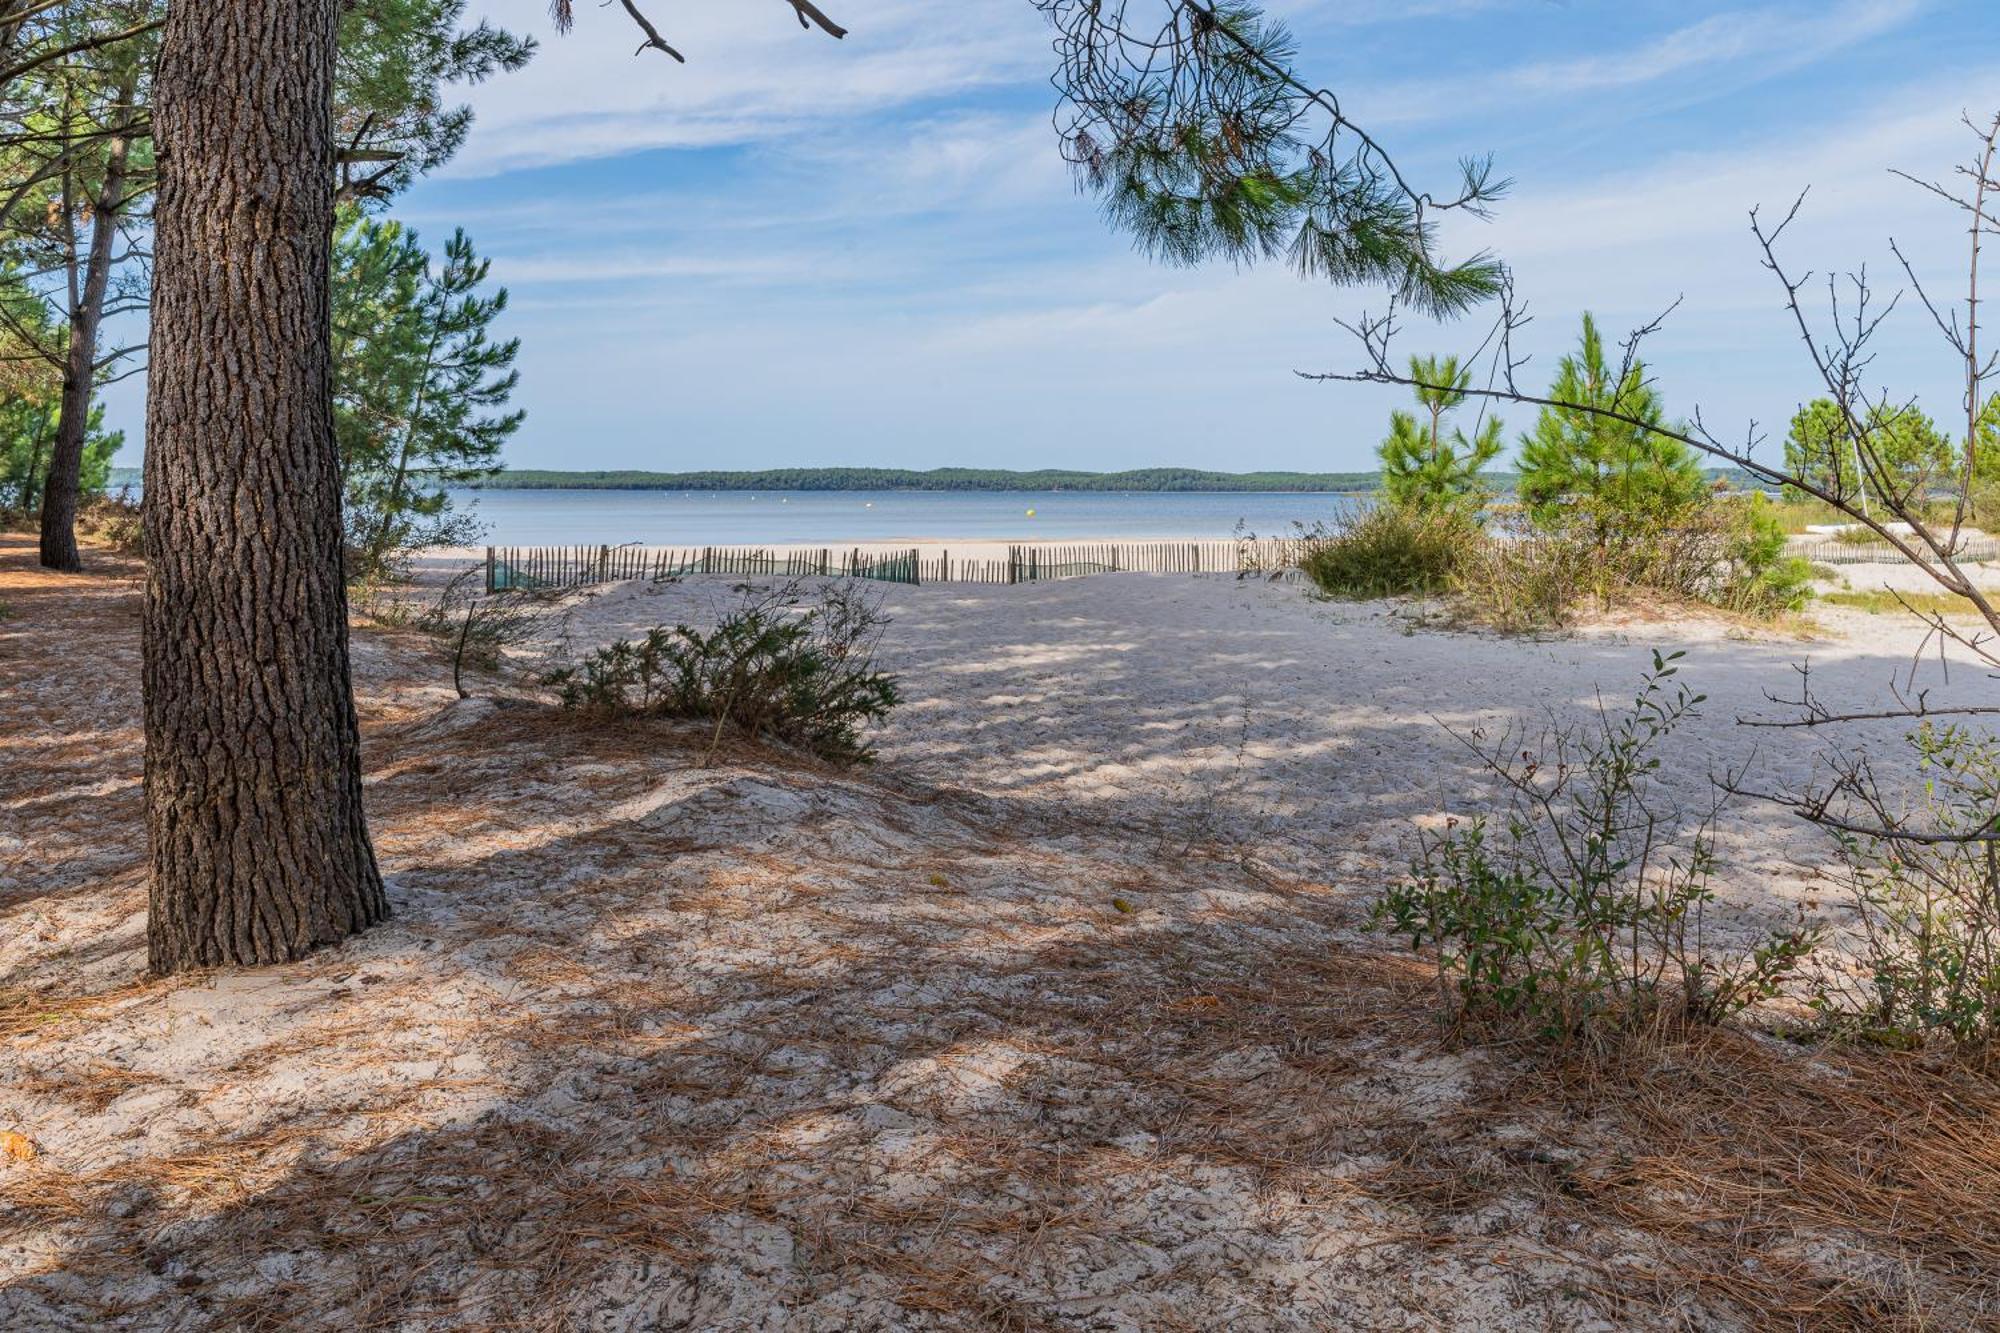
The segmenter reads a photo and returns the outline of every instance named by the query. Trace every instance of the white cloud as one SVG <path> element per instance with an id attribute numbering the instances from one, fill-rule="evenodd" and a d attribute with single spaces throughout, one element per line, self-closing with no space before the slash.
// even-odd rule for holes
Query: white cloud
<path id="1" fill-rule="evenodd" d="M 1843 0 L 1806 9 L 1793 5 L 1747 9 L 1712 15 L 1624 50 L 1590 50 L 1557 60 L 1539 60 L 1486 73 L 1455 74 L 1446 79 L 1426 79 L 1350 90 L 1347 100 L 1370 124 L 1407 124 L 1464 117 L 1470 113 L 1508 106 L 1668 83 L 1676 97 L 1710 96 L 1723 89 L 1702 80 L 1729 68 L 1756 81 L 1795 71 L 1909 22 L 1921 13 L 1927 0 Z"/>
<path id="2" fill-rule="evenodd" d="M 633 27 L 617 9 L 585 13 L 569 37 L 546 36 L 528 69 L 469 90 L 479 127 L 449 172 L 462 177 L 661 148 L 741 143 L 783 134 L 809 139 L 844 134 L 855 116 L 1045 76 L 1049 38 L 1029 4 L 988 5 L 977 11 L 910 0 L 850 0 L 839 15 L 851 34 L 838 42 L 790 22 L 780 7 L 703 4 L 656 16 L 689 63 L 677 65 L 655 51 L 633 55 Z"/>
<path id="3" fill-rule="evenodd" d="M 1745 146 L 1672 155 L 1568 185 L 1527 180 L 1478 237 L 1520 267 L 1545 265 L 1566 288 L 1603 290 L 1683 278 L 1696 257 L 1736 256 L 1717 298 L 1741 291 L 1740 274 L 1756 263 L 1748 228 L 1748 210 L 1760 206 L 1772 222 L 1803 192 L 1810 191 L 1794 240 L 1828 259 L 1853 264 L 1883 253 L 1884 240 L 1895 231 L 1921 236 L 1955 228 L 1956 222 L 1920 192 L 1889 175 L 1892 168 L 1941 177 L 1965 157 L 1971 141 L 1959 119 L 1965 106 L 2000 106 L 2000 76 L 1987 68 L 1929 74 L 1920 85 L 1880 95 L 1843 118 L 1771 133 Z"/>
<path id="4" fill-rule="evenodd" d="M 1764 9 L 1719 14 L 1674 31 L 1641 49 L 1524 66 L 1504 74 L 1497 82 L 1508 90 L 1537 95 L 1555 95 L 1594 90 L 1623 88 L 1688 73 L 1711 66 L 1757 59 L 1761 72 L 1774 73 L 1796 68 L 1905 23 L 1919 12 L 1922 0 L 1852 0 L 1816 11 Z"/>

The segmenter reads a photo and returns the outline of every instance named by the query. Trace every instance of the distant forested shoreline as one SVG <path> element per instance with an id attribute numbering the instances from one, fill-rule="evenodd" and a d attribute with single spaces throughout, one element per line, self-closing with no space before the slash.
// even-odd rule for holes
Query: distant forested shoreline
<path id="1" fill-rule="evenodd" d="M 1116 472 L 1096 472 L 1054 469 L 1023 471 L 971 468 L 944 468 L 924 471 L 865 467 L 817 467 L 739 471 L 551 470 L 510 468 L 464 485 L 477 489 L 665 490 L 694 491 L 1035 491 L 1058 490 L 1120 492 L 1369 492 L 1378 487 L 1378 472 L 1315 473 L 1282 471 L 1230 473 L 1181 468 L 1155 468 Z M 141 468 L 113 467 L 108 482 L 110 489 L 141 484 Z M 1494 474 L 1496 486 L 1511 486 L 1511 476 Z"/>
<path id="2" fill-rule="evenodd" d="M 1111 472 L 1046 469 L 1024 471 L 972 468 L 944 468 L 921 471 L 889 468 L 825 467 L 729 471 L 559 470 L 508 469 L 466 485 L 486 489 L 520 489 L 796 492 L 840 491 L 994 492 L 998 491 L 1368 493 L 1380 488 L 1380 472 L 1311 472 L 1269 471 L 1234 473 L 1185 468 L 1153 468 Z M 1510 470 L 1482 474 L 1496 494 L 1512 492 L 1518 475 Z M 111 468 L 108 487 L 113 490 L 140 483 L 139 468 Z M 1738 488 L 1750 484 L 1750 478 L 1734 469 L 1710 469 L 1710 475 Z"/>
<path id="3" fill-rule="evenodd" d="M 945 468 L 921 471 L 889 468 L 825 467 L 693 472 L 508 470 L 474 484 L 488 488 L 625 489 L 700 491 L 1224 491 L 1371 491 L 1378 485 L 1377 473 L 1260 472 L 1239 474 L 1180 468 L 1156 468 L 1107 473 L 1056 469 L 1021 471 L 972 468 Z"/>

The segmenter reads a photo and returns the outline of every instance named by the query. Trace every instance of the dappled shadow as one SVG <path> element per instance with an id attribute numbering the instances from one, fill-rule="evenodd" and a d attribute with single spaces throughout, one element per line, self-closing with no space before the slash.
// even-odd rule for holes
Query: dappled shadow
<path id="1" fill-rule="evenodd" d="M 98 889 L 105 879 L 135 868 L 144 852 L 138 779 L 143 744 L 138 721 L 138 561 L 93 550 L 88 573 L 69 576 L 39 569 L 29 534 L 0 535 L 0 747 L 0 911 Z"/>
<path id="2" fill-rule="evenodd" d="M 1474 753 L 1450 733 L 1497 742 L 1510 725 L 1578 717 L 1627 704 L 1657 651 L 1686 651 L 1680 672 L 1709 701 L 1665 753 L 1664 787 L 1690 808 L 1707 803 L 1713 776 L 1738 772 L 1750 788 L 1794 792 L 1812 780 L 1828 743 L 1870 750 L 1887 777 L 1916 770 L 1894 759 L 1906 726 L 1890 720 L 1827 732 L 1743 728 L 1738 718 L 1787 714 L 1766 695 L 1796 695 L 1799 663 L 1810 662 L 1817 691 L 1855 709 L 1888 706 L 1891 682 L 1907 674 L 1917 632 L 1893 619 L 1865 623 L 1865 637 L 1798 638 L 1686 615 L 1634 613 L 1623 626 L 1537 640 L 1425 627 L 1401 607 L 1316 600 L 1303 585 L 1220 578 L 1124 575 L 1011 588 L 885 588 L 884 664 L 900 676 L 906 701 L 879 732 L 884 771 L 987 793 L 1022 811 L 1088 812 L 1175 855 L 1216 853 L 1251 859 L 1293 875 L 1341 881 L 1366 891 L 1403 867 L 1412 819 L 1492 808 L 1500 796 Z M 1831 843 L 1771 804 L 1737 800 L 1721 825 L 1724 898 L 1765 918 L 1816 898 Z M 573 633 L 580 648 L 677 619 L 710 620 L 735 599 L 734 580 L 698 580 L 651 588 L 617 585 L 580 608 Z M 1992 702 L 2000 685 L 1981 672 L 1923 669 L 1938 702 Z"/>
<path id="3" fill-rule="evenodd" d="M 0 1284 L 0 1317 L 19 1327 L 690 1327 L 1197 1327 L 1383 1326 L 1419 1309 L 1457 1326 L 1726 1326 L 1767 1317 L 1807 1292 L 1822 1326 L 1864 1326 L 1891 1301 L 1916 1300 L 1938 1317 L 1978 1315 L 1991 1260 L 1962 1255 L 1929 1286 L 1917 1249 L 1890 1243 L 1865 1272 L 1797 1265 L 1830 1223 L 1769 1213 L 1768 1190 L 1724 1217 L 1762 1219 L 1742 1250 L 1782 1276 L 1751 1280 L 1666 1222 L 1635 1232 L 1616 1182 L 1638 1168 L 1622 1141 L 1550 1139 L 1547 1114 L 1596 1125 L 1586 1106 L 1525 1111 L 1519 1063 L 1447 1047 L 1431 1021 L 1429 975 L 1356 939 L 1345 897 L 1325 885 L 1260 878 L 1225 863 L 1162 864 L 1088 818 L 1035 828 L 1006 800 L 735 755 L 711 771 L 689 766 L 700 741 L 669 728 L 581 731 L 529 713 L 493 718 L 477 742 L 380 743 L 373 804 L 397 905 L 393 922 L 303 964 L 148 990 L 28 1047 L 63 1062 L 133 1047 L 122 1033 L 207 1024 L 210 1032 L 108 1088 L 80 1077 L 29 1097 L 66 1099 L 81 1154 L 49 1157 L 0 1180 L 0 1241 L 39 1256 L 35 1270 Z M 198 1128 L 170 1109 L 193 1101 L 212 1113 Z M 106 1134 L 146 1116 L 138 1143 Z"/>
<path id="4" fill-rule="evenodd" d="M 398 915 L 391 923 L 301 965 L 143 989 L 102 1013 L 62 1015 L 33 1040 L 49 1072 L 26 1096 L 51 1151 L 0 1184 L 0 1235 L 40 1258 L 0 1291 L 0 1313 L 16 1324 L 279 1327 L 609 1319 L 627 1326 L 748 1327 L 787 1311 L 840 1326 L 1090 1321 L 1125 1308 L 1168 1320 L 1189 1301 L 1304 1326 L 1397 1299 L 1398 1283 L 1447 1284 L 1448 1268 L 1402 1273 L 1377 1201 L 1328 1172 L 1366 1157 L 1371 1136 L 1407 1123 L 1403 1107 L 1362 1104 L 1383 1076 L 1350 1051 L 1423 1028 L 1415 1007 L 1347 994 L 1327 981 L 1355 968 L 1387 978 L 1390 996 L 1423 983 L 1408 966 L 1328 957 L 1341 906 L 1322 886 L 1259 882 L 1228 866 L 1165 867 L 1089 820 L 1051 825 L 991 797 L 733 753 L 709 771 L 689 764 L 700 740 L 672 727 L 582 728 L 542 713 L 508 712 L 468 735 L 374 741 L 370 802 Z M 133 1051 L 130 1034 L 164 1028 L 200 1033 L 178 1049 Z M 132 1058 L 128 1088 L 92 1082 L 104 1051 Z M 1271 1234 L 1271 1207 L 1310 1199 L 1297 1226 Z"/>
<path id="5" fill-rule="evenodd" d="M 1899 1308 L 1959 1326 L 1984 1319 L 1997 1273 L 1983 1252 L 1928 1272 L 1925 1235 L 1861 1238 L 1768 1188 L 1709 1210 L 1703 1236 L 1679 1235 L 1654 1199 L 1619 1192 L 1642 1168 L 1590 1098 L 1530 1109 L 1514 1058 L 1448 1049 L 1429 1018 L 1430 977 L 1354 929 L 1407 821 L 1475 790 L 1470 760 L 1427 715 L 1477 718 L 1481 705 L 1437 687 L 1486 688 L 1479 642 L 1415 671 L 1400 629 L 1363 611 L 1270 601 L 1255 589 L 1211 646 L 1191 627 L 1138 640 L 1134 621 L 1029 601 L 1036 623 L 976 629 L 994 606 L 901 607 L 888 649 L 913 694 L 871 774 L 729 744 L 703 769 L 704 737 L 671 725 L 592 726 L 534 707 L 428 716 L 415 670 L 364 647 L 367 801 L 396 913 L 391 923 L 297 965 L 138 985 L 129 870 L 135 829 L 84 823 L 74 845 L 126 869 L 68 879 L 60 901 L 0 902 L 0 928 L 35 920 L 56 934 L 0 940 L 8 975 L 33 1001 L 0 1014 L 14 1056 L 0 1098 L 44 1152 L 0 1177 L 0 1326 L 301 1327 L 1374 1327 L 1426 1314 L 1458 1327 L 1723 1326 L 1787 1317 L 1860 1328 Z M 1643 648 L 1585 642 L 1537 646 L 1522 701 L 1576 707 L 1587 671 L 1617 675 Z M 109 621 L 50 655 L 120 652 Z M 1703 1084 L 1689 1102 L 1718 1135 L 1727 1107 Z M 1084 709 L 1066 690 L 1086 677 L 1123 705 Z M 136 771 L 129 749 L 103 758 L 99 781 Z M 134 681 L 97 726 L 135 715 Z M 1720 1169 L 1783 1173 L 1783 1155 Z M 83 942 L 98 952 L 79 970 L 61 952 Z M 1227 733 L 1249 703 L 1252 743 Z M 33 762 L 69 763 L 46 737 Z"/>

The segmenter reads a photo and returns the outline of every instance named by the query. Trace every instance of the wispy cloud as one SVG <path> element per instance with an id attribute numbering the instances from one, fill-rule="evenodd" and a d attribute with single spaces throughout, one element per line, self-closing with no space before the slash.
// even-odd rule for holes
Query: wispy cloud
<path id="1" fill-rule="evenodd" d="M 617 7 L 585 12 L 575 37 L 547 40 L 535 67 L 475 91 L 481 118 L 461 165 L 396 205 L 435 244 L 462 222 L 516 296 L 504 332 L 523 337 L 521 402 L 530 416 L 508 452 L 519 466 L 696 466 L 722 454 L 748 465 L 861 462 L 1114 466 L 1175 460 L 1221 467 L 1365 467 L 1397 393 L 1303 383 L 1291 372 L 1352 367 L 1356 350 L 1332 319 L 1382 298 L 1301 281 L 1281 267 L 1170 269 L 1148 264 L 1072 188 L 1048 127 L 1048 35 L 1026 0 L 952 6 L 929 0 L 842 0 L 854 36 L 840 44 L 785 24 L 781 6 L 704 4 L 671 9 L 689 66 L 634 55 Z M 1887 258 L 1882 240 L 1895 231 L 1942 286 L 1962 260 L 1956 224 L 1885 168 L 1942 172 L 1961 155 L 1958 110 L 2000 105 L 2000 33 L 1984 0 L 1681 0 L 1280 0 L 1273 8 L 1297 24 L 1304 62 L 1420 176 L 1491 144 L 1519 184 L 1492 224 L 1447 234 L 1456 252 L 1491 247 L 1512 263 L 1539 317 L 1525 338 L 1537 379 L 1572 338 L 1582 308 L 1620 328 L 1687 297 L 1650 357 L 1673 412 L 1701 403 L 1716 422 L 1781 419 L 1810 387 L 1810 371 L 1744 230 L 1744 210 L 1815 188 L 1789 253 L 1816 270 Z M 1876 371 L 1911 392 L 1954 400 L 1920 311 L 1894 325 Z M 1478 315 L 1452 327 L 1410 327 L 1408 351 L 1469 351 L 1485 330 Z M 139 435 L 138 381 L 113 387 L 113 423 Z"/>
<path id="2" fill-rule="evenodd" d="M 1746 143 L 1669 154 L 1580 180 L 1528 180 L 1480 237 L 1518 264 L 1547 259 L 1574 272 L 1578 257 L 1603 252 L 1625 255 L 1625 275 L 1684 278 L 1688 268 L 1682 257 L 1722 239 L 1748 247 L 1747 214 L 1755 206 L 1781 214 L 1801 193 L 1811 191 L 1801 230 L 1823 244 L 1846 242 L 1859 251 L 1875 250 L 1900 223 L 1922 229 L 1926 217 L 1952 224 L 1924 195 L 1889 174 L 1892 169 L 1944 176 L 1964 155 L 1969 139 L 1959 119 L 1966 106 L 2000 106 L 2000 72 L 1982 68 L 1930 71 L 1918 84 L 1882 91 L 1835 120 L 1774 128 Z M 1590 281 L 1604 282 L 1618 275 L 1592 272 Z"/>
<path id="3" fill-rule="evenodd" d="M 1477 72 L 1355 89 L 1348 99 L 1367 119 L 1379 124 L 1405 124 L 1462 118 L 1477 111 L 1674 82 L 1676 96 L 1696 98 L 1723 90 L 1702 81 L 1728 72 L 1730 88 L 1746 81 L 1778 78 L 1906 24 L 1923 12 L 1927 0 L 1844 0 L 1828 5 L 1760 7 L 1715 14 L 1617 50 L 1585 48 L 1556 59 L 1539 59 L 1484 73 Z"/>
<path id="4" fill-rule="evenodd" d="M 730 5 L 688 6 L 676 15 L 675 40 L 688 54 L 689 64 L 675 64 L 648 52 L 634 57 L 626 19 L 614 10 L 595 15 L 567 38 L 547 40 L 527 70 L 471 90 L 479 129 L 450 171 L 462 177 L 666 148 L 695 148 L 780 137 L 837 138 L 855 117 L 1045 77 L 1050 39 L 1027 4 L 993 5 L 974 20 L 965 10 L 905 0 L 855 0 L 841 11 L 851 35 L 839 43 L 785 22 L 781 13 Z"/>

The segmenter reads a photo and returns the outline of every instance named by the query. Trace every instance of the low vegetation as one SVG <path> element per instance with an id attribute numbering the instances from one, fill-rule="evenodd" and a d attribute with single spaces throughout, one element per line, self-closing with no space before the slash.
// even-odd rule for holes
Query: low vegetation
<path id="1" fill-rule="evenodd" d="M 1736 786 L 1732 776 L 1717 780 L 1711 801 L 1691 814 L 1675 803 L 1659 776 L 1677 763 L 1673 735 L 1706 701 L 1677 680 L 1679 654 L 1658 655 L 1631 707 L 1528 737 L 1513 729 L 1495 738 L 1461 737 L 1507 794 L 1502 806 L 1448 817 L 1442 830 L 1420 829 L 1410 875 L 1381 896 L 1373 919 L 1431 957 L 1454 1025 L 1477 1036 L 1527 1035 L 1541 1042 L 1606 1049 L 1619 1037 L 1719 1023 L 1752 1005 L 1790 991 L 1818 1016 L 1818 1034 L 1836 1041 L 1988 1054 L 2000 1032 L 2000 738 L 1962 726 L 1923 721 L 1906 739 L 1926 783 L 1912 799 L 1885 794 L 1866 759 L 1834 757 L 1826 786 L 1789 800 L 1832 837 L 1843 905 L 1858 925 L 1843 948 L 1822 950 L 1823 931 L 1802 921 L 1747 947 L 1720 946 L 1708 936 L 1709 880 L 1719 866 L 1714 828 Z"/>
<path id="2" fill-rule="evenodd" d="M 1977 615 L 1977 610 L 1967 598 L 1950 593 L 1877 589 L 1841 589 L 1817 594 L 1818 600 L 1828 605 L 1858 610 L 1871 614 L 1898 613 L 1914 613 L 1927 617 L 1935 615 Z"/>
<path id="3" fill-rule="evenodd" d="M 1816 980 L 1813 1005 L 1834 1029 L 1914 1045 L 1940 1038 L 1963 1047 L 1989 1048 L 2000 1034 L 2000 844 L 1991 839 L 2000 831 L 2000 737 L 1925 721 L 1907 739 L 1926 781 L 1915 804 L 1902 808 L 1879 790 L 1865 764 L 1846 767 L 1820 805 L 1828 811 L 1849 900 L 1859 918 L 1861 943 L 1858 967 L 1826 967 Z"/>
<path id="4" fill-rule="evenodd" d="M 123 490 L 115 494 L 88 495 L 79 511 L 77 523 L 78 530 L 98 542 L 122 554 L 137 555 L 144 553 L 144 535 L 141 503 Z"/>
<path id="5" fill-rule="evenodd" d="M 1454 615 L 1502 633 L 1537 633 L 1561 629 L 1572 623 L 1598 576 L 1590 564 L 1591 552 L 1575 544 L 1536 533 L 1518 512 L 1497 516 L 1492 531 L 1484 531 L 1463 552 L 1449 588 Z"/>
<path id="6" fill-rule="evenodd" d="M 1784 554 L 1785 536 L 1768 501 L 1759 496 L 1708 494 L 1698 503 L 1667 514 L 1627 514 L 1613 541 L 1589 504 L 1535 513 L 1509 508 L 1490 510 L 1482 520 L 1457 507 L 1368 506 L 1312 532 L 1313 548 L 1300 567 L 1325 594 L 1351 599 L 1422 594 L 1444 598 L 1457 618 L 1504 632 L 1532 632 L 1563 628 L 1585 609 L 1607 610 L 1624 603 L 1653 604 L 1662 599 L 1696 602 L 1734 613 L 1766 618 L 1801 608 L 1810 597 L 1813 570 L 1807 561 Z"/>
<path id="7" fill-rule="evenodd" d="M 1532 432 L 1521 437 L 1518 503 L 1496 508 L 1481 471 L 1501 450 L 1497 419 L 1488 417 L 1472 436 L 1446 422 L 1470 400 L 1470 373 L 1453 358 L 1412 357 L 1406 382 L 1414 388 L 1421 415 L 1397 411 L 1379 448 L 1384 478 L 1383 501 L 1310 534 L 1315 548 L 1302 567 L 1323 591 L 1335 596 L 1446 595 L 1461 618 L 1513 633 L 1562 627 L 1586 604 L 1606 610 L 1623 599 L 1695 601 L 1735 613 L 1765 616 L 1796 609 L 1809 597 L 1813 571 L 1806 561 L 1785 555 L 1786 527 L 1777 509 L 1763 494 L 1722 491 L 1701 469 L 1694 450 L 1661 432 L 1665 407 L 1643 364 L 1634 359 L 1614 368 L 1596 323 L 1586 314 L 1577 351 L 1563 358 Z"/>
<path id="8" fill-rule="evenodd" d="M 1509 794 L 1503 808 L 1451 818 L 1442 832 L 1423 833 L 1410 878 L 1390 888 L 1377 906 L 1376 921 L 1432 953 L 1454 1019 L 1465 1026 L 1522 1028 L 1544 1039 L 1602 1044 L 1610 1036 L 1667 1025 L 1712 1024 L 1775 994 L 1813 948 L 1818 934 L 1802 924 L 1744 950 L 1716 946 L 1705 935 L 1720 800 L 1693 814 L 1677 808 L 1657 778 L 1673 732 L 1705 701 L 1677 679 L 1676 658 L 1657 655 L 1629 710 L 1602 710 L 1588 723 L 1555 725 L 1539 736 L 1462 737 Z"/>
<path id="9" fill-rule="evenodd" d="M 508 650 L 539 642 L 555 645 L 546 655 L 558 658 L 567 653 L 565 615 L 560 591 L 522 589 L 490 594 L 483 590 L 483 570 L 471 567 L 450 579 L 431 602 L 410 601 L 404 587 L 364 581 L 355 591 L 354 606 L 362 615 L 387 628 L 410 630 L 436 639 L 449 660 L 453 687 L 461 699 L 470 698 L 469 673 L 475 671 L 491 674 L 504 671 L 509 662 Z M 532 676 L 544 673 L 531 667 L 516 669 Z"/>
<path id="10" fill-rule="evenodd" d="M 876 599 L 856 588 L 828 583 L 808 596 L 795 586 L 749 599 L 707 632 L 682 624 L 654 627 L 640 641 L 617 641 L 550 675 L 565 709 L 607 716 L 650 716 L 713 721 L 716 741 L 730 725 L 749 737 L 777 740 L 839 763 L 866 762 L 872 756 L 861 729 L 886 717 L 899 700 L 895 678 L 873 668 L 873 654 L 886 620 Z"/>
<path id="11" fill-rule="evenodd" d="M 1385 504 L 1359 506 L 1331 524 L 1310 533 L 1310 547 L 1300 566 L 1322 591 L 1337 597 L 1363 598 L 1442 593 L 1450 588 L 1468 550 L 1481 542 L 1477 524 L 1456 513 Z"/>

